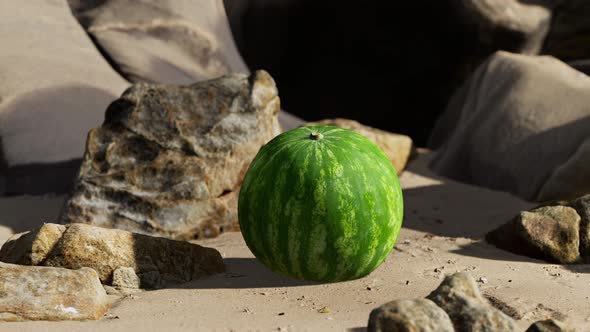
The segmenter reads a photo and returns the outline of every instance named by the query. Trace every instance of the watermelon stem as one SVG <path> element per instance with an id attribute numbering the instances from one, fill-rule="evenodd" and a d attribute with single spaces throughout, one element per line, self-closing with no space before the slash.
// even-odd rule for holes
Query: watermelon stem
<path id="1" fill-rule="evenodd" d="M 309 138 L 313 140 L 318 140 L 323 138 L 323 134 L 319 133 L 321 132 L 317 132 L 313 131 L 315 132 L 310 133 Z"/>

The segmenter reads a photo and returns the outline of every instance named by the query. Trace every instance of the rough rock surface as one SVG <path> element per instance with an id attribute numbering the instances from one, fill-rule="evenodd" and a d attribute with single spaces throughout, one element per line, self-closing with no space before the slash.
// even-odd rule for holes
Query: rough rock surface
<path id="1" fill-rule="evenodd" d="M 105 108 L 130 85 L 116 73 L 100 54 L 90 39 L 72 15 L 65 0 L 30 2 L 0 1 L 0 39 L 2 43 L 0 54 L 0 194 L 25 194 L 64 193 L 71 189 L 84 152 L 85 141 L 88 131 L 102 122 Z"/>
<path id="2" fill-rule="evenodd" d="M 538 321 L 532 324 L 525 332 L 574 332 L 576 331 L 565 324 L 566 323 L 553 319 L 548 319 L 546 320 Z"/>
<path id="3" fill-rule="evenodd" d="M 398 300 L 387 303 L 373 310 L 370 314 L 367 331 L 372 332 L 403 331 L 428 332 L 455 332 L 452 323 L 448 315 L 439 307 L 431 301 L 427 299 L 415 299 L 413 300 Z"/>
<path id="4" fill-rule="evenodd" d="M 137 289 L 141 288 L 141 280 L 136 274 L 134 269 L 130 267 L 119 267 L 113 271 L 112 282 L 112 286 L 119 288 L 126 288 Z"/>
<path id="5" fill-rule="evenodd" d="M 566 203 L 567 206 L 574 208 L 580 217 L 579 238 L 580 242 L 579 247 L 580 254 L 586 263 L 590 263 L 590 194 L 586 195 Z"/>
<path id="6" fill-rule="evenodd" d="M 460 272 L 446 277 L 436 290 L 426 297 L 431 300 L 444 310 L 449 316 L 452 321 L 456 331 L 461 332 L 467 332 L 502 331 L 511 332 L 516 330 L 516 326 L 512 318 L 509 317 L 497 309 L 491 306 L 481 294 L 475 281 L 468 273 Z"/>
<path id="7" fill-rule="evenodd" d="M 511 0 L 457 0 L 453 1 L 464 22 L 477 31 L 480 42 L 484 45 L 489 45 L 498 49 L 527 54 L 537 54 L 540 50 L 550 25 L 551 13 L 550 9 L 540 5 L 541 2 L 550 3 L 550 1 L 538 1 L 538 3 L 528 3 Z"/>
<path id="8" fill-rule="evenodd" d="M 391 161 L 398 174 L 400 174 L 404 169 L 412 152 L 413 146 L 412 140 L 410 137 L 403 135 L 391 133 L 378 129 L 363 125 L 355 120 L 337 118 L 335 119 L 328 119 L 315 122 L 307 123 L 306 126 L 317 125 L 331 125 L 353 130 L 366 137 L 382 149 Z"/>
<path id="9" fill-rule="evenodd" d="M 278 94 L 273 80 L 265 71 L 259 71 L 250 76 L 237 74 L 187 86 L 175 86 L 139 84 L 127 90 L 122 97 L 109 106 L 103 126 L 90 131 L 85 155 L 72 197 L 67 201 L 60 223 L 86 223 L 109 228 L 118 228 L 177 239 L 187 239 L 216 236 L 225 230 L 237 230 L 237 191 L 249 164 L 261 146 L 279 133 L 277 114 L 280 108 Z"/>
<path id="10" fill-rule="evenodd" d="M 580 242 L 579 234 L 580 230 L 580 217 L 574 209 L 566 206 L 548 206 L 522 212 L 512 220 L 487 234 L 485 239 L 498 247 L 515 253 L 559 263 L 565 264 L 578 262 L 580 258 L 579 246 Z"/>
<path id="11" fill-rule="evenodd" d="M 0 263 L 0 320 L 7 321 L 36 320 L 93 320 L 101 318 L 108 308 L 110 303 L 95 271 L 89 268 L 83 268 L 76 270 L 71 270 L 62 268 L 27 266 Z"/>
<path id="12" fill-rule="evenodd" d="M 61 225 L 46 224 L 39 228 L 28 232 L 15 235 L 6 242 L 0 250 L 0 261 L 16 264 L 29 264 L 77 269 L 83 267 L 95 269 L 102 283 L 109 284 L 113 283 L 113 272 L 122 267 L 133 269 L 140 279 L 142 288 L 152 288 L 159 275 L 164 283 L 182 283 L 206 275 L 224 271 L 224 265 L 221 256 L 217 250 L 182 241 L 177 241 L 119 230 L 109 229 L 82 224 Z"/>
<path id="13" fill-rule="evenodd" d="M 545 56 L 527 56 L 498 51 L 478 68 L 467 82 L 454 96 L 432 133 L 428 147 L 439 150 L 430 167 L 437 173 L 453 179 L 508 192 L 531 201 L 545 201 L 574 198 L 590 192 L 590 168 L 586 166 L 590 156 L 590 78 L 554 58 Z"/>
<path id="14" fill-rule="evenodd" d="M 196 1 L 188 0 L 153 0 L 131 1 L 107 0 L 98 1 L 76 0 L 68 0 L 73 13 L 98 45 L 103 50 L 123 76 L 134 82 L 144 82 L 170 84 L 188 84 L 232 73 L 248 73 L 248 69 L 241 57 L 234 43 L 223 5 L 221 0 Z"/>

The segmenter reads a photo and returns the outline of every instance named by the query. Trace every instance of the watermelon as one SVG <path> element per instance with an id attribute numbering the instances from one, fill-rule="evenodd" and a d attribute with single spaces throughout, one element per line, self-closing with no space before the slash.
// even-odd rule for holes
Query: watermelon
<path id="1" fill-rule="evenodd" d="M 294 278 L 314 281 L 331 282 L 355 279 L 367 275 L 379 266 L 391 252 L 402 224 L 403 210 L 402 193 L 395 170 L 386 155 L 373 143 L 363 136 L 353 131 L 333 126 L 312 126 L 298 128 L 283 133 L 273 139 L 260 149 L 247 171 L 239 194 L 238 209 L 239 225 L 245 241 L 252 252 L 262 263 L 275 272 Z"/>

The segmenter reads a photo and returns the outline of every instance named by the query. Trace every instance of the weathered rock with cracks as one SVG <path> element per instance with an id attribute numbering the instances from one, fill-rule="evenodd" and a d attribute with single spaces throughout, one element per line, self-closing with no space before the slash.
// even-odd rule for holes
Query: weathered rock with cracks
<path id="1" fill-rule="evenodd" d="M 36 320 L 93 320 L 101 318 L 109 306 L 109 301 L 106 293 L 99 281 L 97 273 L 89 268 L 82 268 L 78 270 L 72 270 L 61 268 L 13 265 L 13 264 L 0 263 L 0 320 L 7 321 Z"/>
<path id="2" fill-rule="evenodd" d="M 579 246 L 580 242 L 580 217 L 574 209 L 566 206 L 546 206 L 528 211 L 523 211 L 512 220 L 487 234 L 486 240 L 500 248 L 519 254 L 565 264 L 578 262 L 580 258 Z"/>
<path id="3" fill-rule="evenodd" d="M 337 118 L 335 119 L 328 119 L 315 122 L 307 123 L 306 126 L 317 125 L 331 125 L 353 130 L 364 136 L 373 142 L 383 150 L 392 163 L 398 174 L 400 174 L 405 168 L 412 151 L 413 145 L 412 139 L 405 135 L 391 133 L 389 132 L 363 125 L 357 121 L 346 119 Z"/>
<path id="4" fill-rule="evenodd" d="M 96 271 L 101 282 L 108 284 L 116 283 L 129 284 L 129 276 L 119 275 L 113 280 L 113 273 L 123 267 L 132 269 L 140 279 L 140 288 L 156 288 L 161 282 L 170 284 L 186 282 L 206 275 L 225 271 L 221 255 L 217 250 L 182 241 L 177 241 L 119 230 L 109 229 L 82 224 L 61 225 L 45 224 L 39 228 L 25 233 L 18 234 L 9 239 L 0 250 L 0 261 L 16 264 L 61 267 L 72 269 L 88 267 Z"/>
<path id="5" fill-rule="evenodd" d="M 60 223 L 84 223 L 111 228 L 118 228 L 177 239 L 186 239 L 216 236 L 225 230 L 237 230 L 237 191 L 249 164 L 261 146 L 279 133 L 277 114 L 280 108 L 278 94 L 274 81 L 267 72 L 259 71 L 250 76 L 237 74 L 187 86 L 171 86 L 152 84 L 137 84 L 129 89 L 107 109 L 105 121 L 102 127 L 90 130 L 84 158 L 72 197 L 67 201 Z"/>
<path id="6" fill-rule="evenodd" d="M 367 331 L 372 332 L 400 331 L 439 332 L 455 332 L 452 323 L 448 315 L 439 307 L 431 301 L 427 299 L 415 299 L 413 300 L 398 300 L 387 303 L 373 310 L 370 314 Z"/>
<path id="7" fill-rule="evenodd" d="M 468 273 L 460 272 L 446 277 L 444 281 L 427 298 L 431 300 L 444 310 L 449 316 L 457 332 L 464 332 L 502 331 L 511 332 L 516 330 L 516 326 L 513 319 L 509 317 L 497 309 L 491 306 L 481 294 L 475 281 Z"/>

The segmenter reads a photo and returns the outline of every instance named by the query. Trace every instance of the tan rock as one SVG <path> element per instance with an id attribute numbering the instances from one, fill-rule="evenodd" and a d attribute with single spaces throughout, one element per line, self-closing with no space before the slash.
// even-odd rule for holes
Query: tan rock
<path id="1" fill-rule="evenodd" d="M 512 220 L 487 234 L 486 240 L 500 248 L 519 254 L 564 264 L 574 263 L 580 261 L 580 217 L 574 208 L 563 206 L 546 206 L 527 211 L 523 211 Z"/>
<path id="2" fill-rule="evenodd" d="M 404 135 L 392 133 L 378 129 L 363 125 L 355 120 L 337 118 L 335 119 L 327 119 L 315 122 L 307 123 L 306 126 L 317 125 L 331 125 L 353 130 L 364 136 L 373 142 L 382 149 L 391 161 L 398 174 L 400 174 L 405 168 L 413 148 L 413 143 L 411 138 Z"/>
<path id="3" fill-rule="evenodd" d="M 152 84 L 138 84 L 129 89 L 107 109 L 105 122 L 102 127 L 91 130 L 88 136 L 87 149 L 71 199 L 67 202 L 60 223 L 84 223 L 111 228 L 118 228 L 177 239 L 188 239 L 215 236 L 226 230 L 237 230 L 237 191 L 249 164 L 261 146 L 280 132 L 277 116 L 280 107 L 277 89 L 271 76 L 262 70 L 250 76 L 236 74 L 187 86 L 171 86 Z"/>
<path id="4" fill-rule="evenodd" d="M 367 331 L 372 332 L 403 331 L 430 332 L 455 332 L 452 323 L 448 315 L 443 310 L 430 300 L 426 299 L 415 299 L 413 300 L 396 300 L 385 304 L 373 310 L 370 315 Z"/>
<path id="5" fill-rule="evenodd" d="M 206 275 L 224 271 L 224 265 L 221 256 L 217 250 L 182 241 L 176 241 L 158 237 L 153 237 L 120 230 L 107 229 L 83 224 L 61 225 L 47 224 L 36 230 L 13 237 L 0 250 L 0 261 L 17 264 L 30 264 L 34 262 L 40 265 L 76 269 L 84 267 L 89 267 L 95 270 L 103 283 L 111 284 L 114 271 L 122 267 L 131 268 L 140 278 L 143 286 L 144 278 L 148 289 L 159 285 L 154 285 L 154 274 L 161 278 L 163 283 L 175 283 L 186 282 Z M 42 253 L 38 251 L 34 253 L 30 248 L 40 247 L 37 242 L 43 242 L 52 235 L 53 230 L 60 227 L 66 228 L 53 249 Z"/>
<path id="6" fill-rule="evenodd" d="M 99 280 L 96 272 L 88 267 L 77 270 L 49 267 L 24 266 L 0 263 L 0 320 L 9 321 L 32 320 L 92 320 L 101 318 L 109 306 L 108 297 Z"/>
<path id="7" fill-rule="evenodd" d="M 509 317 L 499 310 L 491 306 L 481 294 L 477 285 L 472 276 L 465 272 L 461 272 L 447 276 L 437 289 L 426 297 L 435 303 L 446 312 L 452 321 L 456 332 L 467 332 L 504 331 L 509 332 L 516 331 L 516 325 L 513 319 Z"/>

